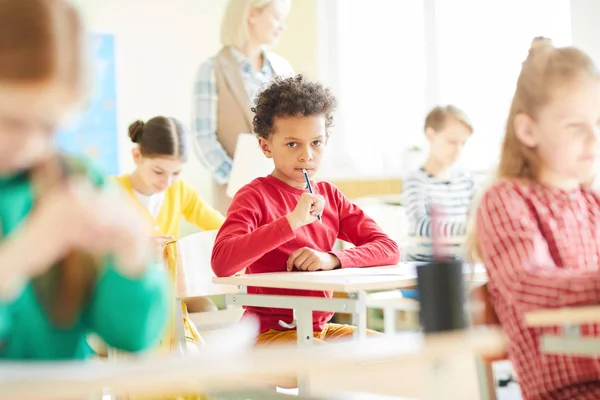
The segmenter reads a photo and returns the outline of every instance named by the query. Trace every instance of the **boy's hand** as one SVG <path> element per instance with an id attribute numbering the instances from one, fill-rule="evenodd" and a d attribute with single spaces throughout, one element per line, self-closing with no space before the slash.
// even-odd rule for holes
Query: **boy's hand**
<path id="1" fill-rule="evenodd" d="M 307 247 L 303 247 L 293 252 L 288 259 L 287 264 L 287 270 L 291 272 L 294 268 L 298 270 L 305 271 L 332 270 L 341 266 L 340 260 L 335 255 L 328 253 L 318 251 Z"/>
<path id="2" fill-rule="evenodd" d="M 316 220 L 318 216 L 322 214 L 325 204 L 323 196 L 307 193 L 303 193 L 300 198 L 293 212 L 292 212 L 286 216 L 293 230 L 312 223 Z"/>

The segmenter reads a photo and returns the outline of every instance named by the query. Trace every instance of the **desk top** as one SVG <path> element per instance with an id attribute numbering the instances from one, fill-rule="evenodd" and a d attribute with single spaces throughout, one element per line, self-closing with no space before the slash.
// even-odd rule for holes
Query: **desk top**
<path id="1" fill-rule="evenodd" d="M 409 288 L 417 285 L 417 279 L 416 268 L 419 263 L 402 263 L 397 265 L 365 268 L 348 268 L 329 271 L 301 272 L 284 272 L 238 275 L 224 278 L 213 278 L 214 284 L 272 288 L 305 290 L 328 291 L 349 293 L 364 290 L 384 290 Z M 465 265 L 464 272 L 467 278 L 477 281 L 484 281 L 488 278 L 483 265 L 475 265 Z"/>
<path id="2" fill-rule="evenodd" d="M 357 363 L 367 363 L 397 359 L 407 360 L 407 364 L 397 371 L 398 376 L 402 376 L 403 372 L 438 359 L 443 355 L 455 355 L 482 352 L 498 351 L 504 344 L 498 332 L 457 332 L 424 336 L 417 333 L 404 334 L 389 338 L 368 339 L 358 346 L 352 342 L 302 348 L 292 345 L 277 345 L 267 348 L 258 348 L 235 345 L 218 349 L 205 346 L 198 354 L 185 357 L 154 357 L 112 362 L 0 362 L 0 399 L 45 400 L 55 400 L 69 398 L 81 398 L 101 392 L 103 388 L 109 387 L 117 393 L 135 392 L 141 396 L 145 394 L 158 397 L 201 387 L 207 390 L 233 389 L 256 386 L 255 378 L 261 374 L 280 376 L 306 371 L 324 376 L 335 370 L 342 377 L 358 368 Z M 370 387 L 362 387 L 366 392 L 375 389 L 383 382 L 370 382 Z"/>
<path id="3" fill-rule="evenodd" d="M 569 307 L 550 309 L 535 310 L 525 313 L 525 321 L 528 327 L 547 327 L 554 326 L 575 325 L 599 323 L 600 321 L 600 307 L 593 305 L 591 306 Z"/>

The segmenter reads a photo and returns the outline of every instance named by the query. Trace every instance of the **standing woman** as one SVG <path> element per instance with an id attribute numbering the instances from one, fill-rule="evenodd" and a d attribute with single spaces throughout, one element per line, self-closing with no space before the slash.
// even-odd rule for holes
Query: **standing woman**
<path id="1" fill-rule="evenodd" d="M 276 75 L 293 75 L 293 69 L 287 60 L 269 51 L 268 47 L 274 45 L 286 28 L 285 19 L 289 13 L 292 0 L 229 0 L 222 20 L 221 33 L 222 48 L 215 56 L 208 59 L 199 67 L 194 86 L 192 131 L 194 147 L 201 163 L 211 173 L 213 180 L 213 206 L 225 216 L 231 200 L 226 192 L 238 135 L 242 133 L 251 133 L 253 116 L 250 110 L 254 103 L 254 99 L 259 90 Z"/>

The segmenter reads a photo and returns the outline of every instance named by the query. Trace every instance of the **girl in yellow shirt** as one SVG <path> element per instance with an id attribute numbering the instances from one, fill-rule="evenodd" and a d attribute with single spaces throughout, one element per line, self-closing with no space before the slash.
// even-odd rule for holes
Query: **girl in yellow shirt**
<path id="1" fill-rule="evenodd" d="M 218 230 L 224 221 L 224 216 L 207 204 L 192 187 L 179 178 L 188 157 L 187 133 L 182 123 L 175 118 L 158 116 L 145 122 L 138 120 L 131 124 L 128 130 L 129 136 L 135 146 L 131 152 L 137 168 L 130 174 L 126 174 L 115 178 L 149 219 L 154 227 L 152 234 L 160 249 L 169 239 L 178 238 L 181 216 L 202 230 Z M 185 300 L 190 312 L 199 312 L 217 309 L 209 298 L 196 298 Z M 187 310 L 184 305 L 184 319 L 188 341 L 196 343 L 201 340 L 187 319 Z"/>
<path id="2" fill-rule="evenodd" d="M 218 230 L 224 221 L 224 217 L 205 202 L 193 188 L 180 179 L 181 172 L 187 160 L 187 133 L 181 122 L 174 118 L 158 116 L 146 121 L 136 121 L 129 126 L 129 136 L 136 146 L 131 150 L 136 167 L 135 172 L 115 178 L 128 191 L 154 223 L 155 230 L 154 234 L 158 236 L 178 237 L 181 216 L 202 230 Z"/>

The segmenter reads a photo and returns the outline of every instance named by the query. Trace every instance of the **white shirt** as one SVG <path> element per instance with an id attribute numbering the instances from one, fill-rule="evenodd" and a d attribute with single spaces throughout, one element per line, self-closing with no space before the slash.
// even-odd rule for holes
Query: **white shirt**
<path id="1" fill-rule="evenodd" d="M 164 201 L 164 192 L 154 194 L 150 195 L 145 195 L 138 192 L 134 190 L 135 195 L 142 204 L 149 212 L 152 216 L 152 217 L 156 219 L 159 213 L 161 208 Z"/>

